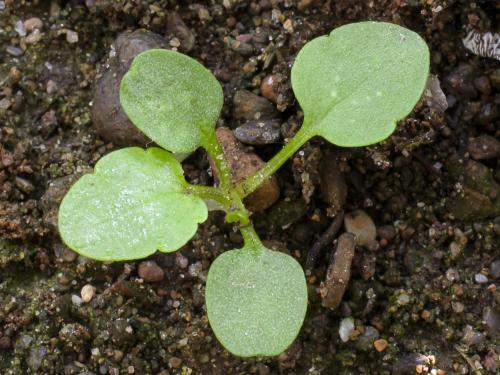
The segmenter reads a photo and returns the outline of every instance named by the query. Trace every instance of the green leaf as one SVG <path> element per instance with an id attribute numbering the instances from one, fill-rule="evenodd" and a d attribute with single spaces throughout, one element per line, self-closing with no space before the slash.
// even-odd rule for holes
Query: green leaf
<path id="1" fill-rule="evenodd" d="M 207 208 L 201 198 L 186 194 L 185 190 L 188 184 L 184 179 L 182 167 L 172 154 L 158 148 L 149 148 L 147 151 L 136 147 L 130 147 L 113 152 L 105 156 L 96 164 L 94 173 L 83 176 L 71 188 L 61 203 L 58 221 L 59 230 L 64 242 L 71 248 L 83 255 L 98 260 L 113 261 L 143 258 L 159 250 L 165 252 L 175 251 L 187 242 L 196 232 L 198 224 L 207 219 Z"/>
<path id="2" fill-rule="evenodd" d="M 213 139 L 215 126 L 223 104 L 223 93 L 220 85 L 211 72 L 193 59 L 183 54 L 162 49 L 152 49 L 139 54 L 134 60 L 129 70 L 122 79 L 120 89 L 120 102 L 125 112 L 129 118 L 138 128 L 159 145 L 173 152 L 191 152 L 208 140 Z"/>
<path id="3" fill-rule="evenodd" d="M 379 22 L 360 22 L 346 25 L 333 30 L 330 35 L 317 38 L 306 44 L 299 53 L 293 66 L 291 76 L 293 90 L 304 112 L 303 130 L 310 137 L 318 135 L 339 146 L 363 146 L 379 142 L 387 137 L 394 131 L 397 121 L 405 117 L 413 108 L 418 101 L 423 91 L 427 80 L 429 67 L 429 51 L 425 42 L 417 33 L 394 24 Z"/>
<path id="4" fill-rule="evenodd" d="M 244 357 L 257 356 L 271 356 L 280 354 L 293 342 L 299 331 L 305 316 L 307 305 L 307 290 L 305 278 L 302 268 L 293 258 L 283 253 L 270 250 L 261 245 L 256 250 L 248 247 L 223 253 L 212 264 L 208 274 L 206 288 L 206 302 L 209 321 L 218 340 L 233 354 Z"/>

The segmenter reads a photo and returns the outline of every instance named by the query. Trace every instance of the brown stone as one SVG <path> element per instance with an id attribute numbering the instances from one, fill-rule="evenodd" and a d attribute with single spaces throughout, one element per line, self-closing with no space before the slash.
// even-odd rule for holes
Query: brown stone
<path id="1" fill-rule="evenodd" d="M 387 348 L 388 344 L 387 340 L 383 339 L 377 339 L 379 340 L 375 340 L 373 345 L 378 352 L 382 352 L 383 351 Z"/>
<path id="2" fill-rule="evenodd" d="M 149 282 L 155 282 L 162 281 L 164 277 L 164 272 L 160 266 L 158 266 L 156 262 L 152 261 L 144 261 L 139 264 L 138 273 L 140 278 L 141 277 L 144 281 Z"/>

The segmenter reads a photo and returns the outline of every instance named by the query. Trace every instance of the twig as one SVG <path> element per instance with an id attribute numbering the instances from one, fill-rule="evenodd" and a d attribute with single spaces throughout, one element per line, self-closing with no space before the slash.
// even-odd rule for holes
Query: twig
<path id="1" fill-rule="evenodd" d="M 344 211 L 340 210 L 337 215 L 328 228 L 314 244 L 308 252 L 305 267 L 305 271 L 306 275 L 310 275 L 316 263 L 318 257 L 322 249 L 332 242 L 334 238 L 341 226 L 343 221 L 344 215 Z"/>

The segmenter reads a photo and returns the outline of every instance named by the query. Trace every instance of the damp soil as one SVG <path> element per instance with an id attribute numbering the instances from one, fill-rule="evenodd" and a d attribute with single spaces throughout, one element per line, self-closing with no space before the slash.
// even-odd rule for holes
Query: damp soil
<path id="1" fill-rule="evenodd" d="M 208 1 L 126 0 L 46 1 L 0 0 L 0 317 L 0 374 L 278 374 L 498 374 L 500 370 L 500 249 L 500 192 L 499 135 L 500 73 L 498 60 L 469 53 L 461 43 L 468 31 L 497 32 L 499 9 L 495 1 L 423 0 L 312 0 Z M 298 51 L 308 41 L 346 23 L 363 20 L 382 20 L 401 24 L 419 33 L 431 47 L 431 73 L 436 76 L 447 100 L 438 104 L 439 89 L 434 90 L 434 98 L 423 100 L 385 143 L 360 149 L 338 149 L 317 138 L 309 142 L 276 174 L 281 193 L 279 201 L 253 217 L 258 231 L 267 244 L 292 255 L 308 269 L 309 302 L 307 316 L 299 337 L 286 352 L 275 358 L 236 358 L 223 349 L 209 328 L 204 302 L 204 283 L 211 261 L 225 250 L 241 246 L 241 235 L 216 211 L 178 254 L 154 254 L 146 262 L 100 263 L 78 256 L 63 245 L 56 230 L 57 206 L 68 187 L 82 174 L 90 171 L 98 159 L 118 146 L 94 126 L 93 85 L 103 72 L 118 34 L 144 28 L 165 38 L 167 48 L 179 48 L 200 61 L 214 73 L 224 88 L 225 106 L 218 125 L 236 129 L 252 118 L 252 107 L 240 107 L 234 97 L 250 92 L 273 103 L 269 113 L 271 143 L 246 139 L 252 151 L 265 161 L 278 151 L 284 139 L 295 133 L 303 117 L 290 89 L 290 68 Z M 355 248 L 349 283 L 338 307 L 330 307 L 322 298 L 321 291 L 337 237 L 346 231 L 343 226 L 332 236 L 328 231 L 341 209 L 347 213 L 362 209 L 377 229 L 375 242 Z M 206 156 L 200 150 L 183 162 L 189 180 L 209 184 L 212 180 Z M 325 182 L 333 173 L 333 199 L 325 198 Z M 336 172 L 322 173 L 323 165 L 338 165 Z M 307 254 L 314 246 L 314 263 Z"/>

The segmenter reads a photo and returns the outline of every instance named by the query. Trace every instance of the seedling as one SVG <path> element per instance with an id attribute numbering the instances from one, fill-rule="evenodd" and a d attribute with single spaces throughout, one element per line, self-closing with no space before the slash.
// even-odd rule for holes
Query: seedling
<path id="1" fill-rule="evenodd" d="M 160 147 L 152 147 L 145 150 L 135 147 L 125 148 L 106 155 L 96 164 L 94 173 L 85 175 L 72 186 L 61 204 L 59 212 L 59 229 L 63 240 L 68 246 L 84 256 L 103 261 L 119 261 L 143 258 L 157 251 L 174 252 L 183 246 L 195 233 L 199 224 L 207 219 L 207 200 L 216 201 L 226 213 L 226 221 L 238 223 L 244 240 L 243 248 L 225 252 L 212 263 L 206 282 L 206 304 L 209 321 L 217 338 L 230 352 L 243 357 L 276 355 L 284 351 L 296 338 L 306 314 L 307 296 L 306 282 L 301 266 L 292 256 L 265 248 L 252 226 L 249 213 L 243 203 L 243 198 L 253 192 L 306 142 L 314 136 L 320 136 L 338 146 L 352 147 L 369 145 L 382 141 L 394 131 L 397 122 L 408 114 L 420 98 L 427 80 L 429 65 L 429 51 L 424 41 L 414 32 L 393 24 L 377 22 L 362 22 L 339 27 L 329 35 L 317 38 L 306 44 L 299 53 L 291 71 L 291 80 L 294 93 L 304 113 L 304 121 L 299 131 L 259 172 L 237 185 L 233 184 L 229 167 L 215 136 L 215 126 L 223 104 L 222 88 L 213 75 L 195 60 L 176 52 L 165 50 L 149 50 L 137 56 L 121 83 L 120 101 L 130 120 Z M 172 153 L 190 153 L 202 146 L 213 159 L 220 183 L 216 187 L 191 185 L 184 179 L 181 165 Z"/>

